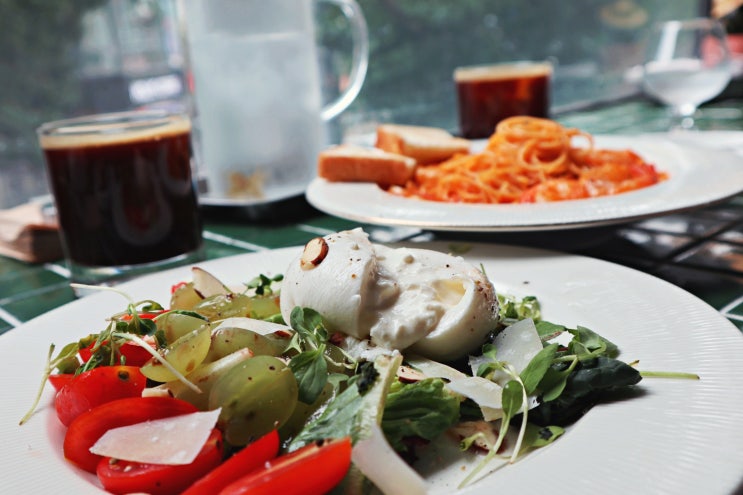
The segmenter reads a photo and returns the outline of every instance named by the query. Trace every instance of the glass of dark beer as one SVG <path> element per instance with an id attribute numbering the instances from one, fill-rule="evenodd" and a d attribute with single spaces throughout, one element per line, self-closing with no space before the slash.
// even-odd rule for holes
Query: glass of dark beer
<path id="1" fill-rule="evenodd" d="M 487 138 L 494 133 L 496 124 L 505 118 L 521 115 L 549 118 L 550 100 L 550 83 L 552 72 L 552 65 L 548 62 L 532 62 L 526 61 L 464 67 L 457 68 L 454 72 L 454 79 L 457 91 L 460 131 L 463 137 L 471 139 Z"/>
<path id="2" fill-rule="evenodd" d="M 45 157 L 49 185 L 54 197 L 66 260 L 69 268 L 71 281 L 86 284 L 99 284 L 199 260 L 203 257 L 202 225 L 192 172 L 191 125 L 188 116 L 155 110 L 103 114 L 51 122 L 41 126 L 37 132 Z"/>

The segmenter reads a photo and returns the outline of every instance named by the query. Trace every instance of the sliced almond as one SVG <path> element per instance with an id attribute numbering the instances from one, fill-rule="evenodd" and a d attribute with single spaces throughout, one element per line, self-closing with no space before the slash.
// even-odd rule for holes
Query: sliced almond
<path id="1" fill-rule="evenodd" d="M 470 421 L 460 423 L 448 430 L 457 436 L 461 440 L 470 437 L 474 437 L 473 446 L 484 451 L 490 451 L 496 443 L 498 435 L 493 429 L 490 423 L 483 421 Z"/>
<path id="2" fill-rule="evenodd" d="M 417 370 L 407 366 L 402 365 L 398 368 L 397 372 L 397 376 L 399 380 L 403 382 L 408 383 L 416 382 L 424 380 L 426 377 L 424 374 Z"/>
<path id="3" fill-rule="evenodd" d="M 317 266 L 324 260 L 328 253 L 329 248 L 327 243 L 324 238 L 320 237 L 312 239 L 306 244 L 300 260 L 300 265 L 303 270 L 310 270 Z"/>

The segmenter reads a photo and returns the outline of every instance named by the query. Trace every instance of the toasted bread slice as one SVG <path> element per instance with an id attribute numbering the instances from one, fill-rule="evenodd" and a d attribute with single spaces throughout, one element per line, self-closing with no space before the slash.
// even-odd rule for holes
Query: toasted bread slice
<path id="1" fill-rule="evenodd" d="M 443 161 L 459 153 L 469 153 L 470 141 L 452 136 L 449 132 L 443 129 L 431 127 L 390 124 L 383 124 L 377 127 L 377 136 L 376 147 L 385 151 L 404 155 L 413 158 L 420 164 L 429 164 Z"/>
<path id="2" fill-rule="evenodd" d="M 368 148 L 352 145 L 336 145 L 321 152 L 318 157 L 318 176 L 334 182 L 373 182 L 384 186 L 393 185 L 404 185 L 412 176 L 417 162 L 412 158 L 374 148 Z"/>

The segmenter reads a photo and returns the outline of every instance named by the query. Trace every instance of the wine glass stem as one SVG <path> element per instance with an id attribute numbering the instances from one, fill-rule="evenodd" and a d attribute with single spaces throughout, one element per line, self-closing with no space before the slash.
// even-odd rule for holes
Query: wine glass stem
<path id="1" fill-rule="evenodd" d="M 697 109 L 697 106 L 692 104 L 684 104 L 682 105 L 674 106 L 672 110 L 675 123 L 674 126 L 681 129 L 690 129 L 694 128 L 694 115 Z"/>

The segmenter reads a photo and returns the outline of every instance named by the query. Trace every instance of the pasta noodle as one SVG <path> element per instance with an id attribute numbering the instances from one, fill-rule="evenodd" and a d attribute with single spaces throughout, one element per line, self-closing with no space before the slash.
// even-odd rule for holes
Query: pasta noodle
<path id="1" fill-rule="evenodd" d="M 504 203 L 553 201 L 585 198 L 619 193 L 649 186 L 662 180 L 666 177 L 631 150 L 595 149 L 592 135 L 573 128 L 567 128 L 552 120 L 523 116 L 507 118 L 500 122 L 481 153 L 455 156 L 439 164 L 417 167 L 414 177 L 404 186 L 396 186 L 389 189 L 390 193 L 434 201 L 476 203 Z"/>

